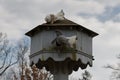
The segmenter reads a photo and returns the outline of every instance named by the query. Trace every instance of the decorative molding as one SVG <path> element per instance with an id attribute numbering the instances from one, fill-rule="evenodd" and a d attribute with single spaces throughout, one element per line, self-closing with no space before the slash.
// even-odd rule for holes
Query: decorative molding
<path id="1" fill-rule="evenodd" d="M 50 53 L 51 54 L 51 53 L 59 53 L 57 51 L 47 51 L 47 50 L 42 50 L 32 54 L 29 56 L 31 58 L 35 57 L 36 56 L 43 53 L 44 54 L 44 53 Z M 90 55 L 81 51 L 75 50 L 74 52 L 76 52 L 77 54 L 80 54 L 82 55 L 89 58 L 90 59 L 94 60 L 94 59 L 92 55 Z M 63 53 L 72 53 L 70 51 L 65 51 Z M 73 51 L 72 52 L 73 52 Z"/>

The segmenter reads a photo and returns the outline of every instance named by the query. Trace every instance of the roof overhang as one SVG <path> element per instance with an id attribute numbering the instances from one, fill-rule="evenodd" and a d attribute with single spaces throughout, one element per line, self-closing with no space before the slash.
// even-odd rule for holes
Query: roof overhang
<path id="1" fill-rule="evenodd" d="M 26 33 L 24 34 L 31 37 L 35 35 L 37 33 L 42 30 L 56 29 L 71 29 L 81 31 L 86 33 L 92 37 L 94 37 L 98 35 L 99 34 L 95 32 L 80 25 L 72 24 L 41 24 L 43 25 L 39 25 Z"/>

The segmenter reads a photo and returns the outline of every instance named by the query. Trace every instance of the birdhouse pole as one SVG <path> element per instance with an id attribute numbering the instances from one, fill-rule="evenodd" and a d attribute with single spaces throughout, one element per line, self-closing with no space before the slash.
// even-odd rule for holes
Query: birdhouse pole
<path id="1" fill-rule="evenodd" d="M 65 14 L 64 13 L 62 9 L 59 13 L 55 14 L 51 14 L 47 16 L 46 17 L 45 19 L 46 23 L 44 23 L 41 25 L 39 25 L 30 31 L 25 34 L 30 37 L 31 37 L 31 50 L 30 57 L 31 67 L 34 63 L 35 64 L 37 68 L 42 69 L 42 67 L 46 67 L 47 70 L 51 72 L 54 76 L 54 80 L 68 80 L 68 75 L 72 73 L 72 71 L 76 71 L 80 68 L 79 67 L 84 70 L 87 66 L 88 65 L 92 66 L 92 62 L 94 59 L 92 53 L 92 38 L 98 35 L 98 34 L 76 23 L 69 20 L 64 17 Z"/>
<path id="2" fill-rule="evenodd" d="M 54 80 L 68 80 L 68 75 L 69 75 L 66 71 L 66 73 L 61 72 L 63 71 L 63 67 L 67 66 L 64 64 L 59 64 L 58 70 L 57 68 L 55 71 L 58 71 L 53 73 L 54 77 Z"/>

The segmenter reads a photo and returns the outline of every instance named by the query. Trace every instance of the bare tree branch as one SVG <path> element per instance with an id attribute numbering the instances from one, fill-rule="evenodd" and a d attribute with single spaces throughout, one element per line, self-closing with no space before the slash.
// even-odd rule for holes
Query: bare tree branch
<path id="1" fill-rule="evenodd" d="M 10 64 L 4 68 L 4 69 L 0 74 L 0 76 L 10 67 L 18 62 L 18 60 L 16 61 L 11 64 Z"/>
<path id="2" fill-rule="evenodd" d="M 5 34 L 2 33 L 0 33 L 0 54 L 2 59 L 3 58 L 2 64 L 1 66 L 0 69 L 2 69 L 5 66 L 6 59 L 7 59 L 8 53 L 7 53 L 8 49 L 7 50 L 8 40 L 6 38 L 7 37 Z M 4 57 L 4 58 L 3 57 Z"/>
<path id="3" fill-rule="evenodd" d="M 15 47 L 10 45 L 9 42 L 9 40 L 7 40 L 7 35 L 2 33 L 0 33 L 0 63 L 1 61 L 0 70 L 0 76 L 10 67 L 17 63 L 22 59 L 23 62 L 24 60 L 24 55 L 27 51 L 28 49 L 28 45 L 25 45 L 25 43 L 20 43 L 18 44 L 18 48 Z M 13 62 L 14 61 L 16 62 Z"/>

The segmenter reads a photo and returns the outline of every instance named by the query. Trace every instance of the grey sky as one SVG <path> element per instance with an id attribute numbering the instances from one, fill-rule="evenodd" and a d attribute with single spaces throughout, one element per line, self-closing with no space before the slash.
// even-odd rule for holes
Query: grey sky
<path id="1" fill-rule="evenodd" d="M 44 19 L 46 15 L 52 13 L 56 13 L 63 9 L 65 13 L 65 17 L 79 24 L 84 26 L 89 29 L 90 29 L 99 33 L 100 35 L 94 38 L 93 49 L 93 53 L 95 58 L 94 65 L 91 69 L 90 67 L 89 69 L 93 76 L 93 80 L 109 80 L 110 72 L 110 71 L 103 68 L 101 67 L 103 66 L 107 63 L 113 63 L 117 62 L 116 55 L 120 53 L 120 42 L 119 44 L 120 38 L 120 7 L 120 0 L 0 0 L 0 32 L 3 32 L 8 34 L 8 38 L 18 40 L 24 36 L 24 33 L 30 30 L 36 26 L 45 22 Z M 82 71 L 80 70 L 79 69 L 78 73 L 74 73 L 76 77 L 77 75 Z"/>

